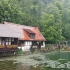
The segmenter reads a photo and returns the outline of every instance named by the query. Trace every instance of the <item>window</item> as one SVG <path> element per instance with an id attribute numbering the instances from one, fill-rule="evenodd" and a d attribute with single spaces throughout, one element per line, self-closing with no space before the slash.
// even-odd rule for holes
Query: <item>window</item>
<path id="1" fill-rule="evenodd" d="M 14 38 L 6 38 L 6 45 L 10 45 L 14 44 Z"/>
<path id="2" fill-rule="evenodd" d="M 35 39 L 35 34 L 29 34 L 29 36 L 30 38 Z"/>
<path id="3" fill-rule="evenodd" d="M 35 37 L 35 32 L 31 31 L 33 30 L 28 29 L 24 29 L 24 30 L 31 39 L 34 39 Z"/>

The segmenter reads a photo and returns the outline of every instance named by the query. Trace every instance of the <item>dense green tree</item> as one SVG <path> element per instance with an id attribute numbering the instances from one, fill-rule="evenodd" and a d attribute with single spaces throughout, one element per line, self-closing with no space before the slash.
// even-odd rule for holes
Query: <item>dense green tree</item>
<path id="1" fill-rule="evenodd" d="M 54 15 L 50 14 L 44 14 L 41 19 L 41 24 L 43 28 L 42 27 L 42 31 L 44 35 L 47 40 L 48 41 L 55 42 L 59 41 L 63 39 L 62 32 L 62 30 L 59 23 L 56 24 L 55 21 L 54 17 L 55 19 Z"/>
<path id="2" fill-rule="evenodd" d="M 1 18 L 0 16 L 0 22 L 5 21 L 3 20 L 16 23 L 23 23 L 23 20 L 21 19 L 24 19 L 24 14 L 26 13 L 23 13 L 19 3 L 17 0 L 12 1 L 14 0 L 0 0 L 0 14 Z"/>
<path id="3" fill-rule="evenodd" d="M 62 19 L 63 27 L 66 23 L 70 23 L 70 10 L 69 10 L 65 8 L 66 9 L 63 9 L 62 15 Z"/>
<path id="4" fill-rule="evenodd" d="M 63 35 L 67 38 L 65 39 L 70 39 L 70 24 L 66 24 L 63 29 Z"/>
<path id="5" fill-rule="evenodd" d="M 29 19 L 27 19 L 31 22 L 28 22 L 28 25 L 35 26 L 37 26 L 40 20 L 41 14 L 42 16 L 42 10 L 43 12 L 42 8 L 43 10 L 43 4 L 41 0 L 22 0 L 18 2 L 22 3 L 21 4 L 21 5 L 23 12 L 24 12 L 28 15 Z"/>
<path id="6" fill-rule="evenodd" d="M 46 8 L 45 11 L 47 12 L 45 13 L 52 14 L 54 15 L 55 23 L 58 22 L 60 23 L 61 22 L 61 18 L 60 15 L 61 17 L 60 12 L 58 8 L 59 7 L 54 6 L 53 4 L 49 4 Z"/>
<path id="7" fill-rule="evenodd" d="M 70 0 L 13 0 L 15 1 L 11 0 L 0 0 L 0 23 L 4 21 L 4 20 L 10 22 L 21 24 L 32 26 L 38 26 L 40 30 L 48 41 L 56 42 L 63 39 L 63 35 L 66 39 L 70 38 L 69 28 L 70 24 Z"/>

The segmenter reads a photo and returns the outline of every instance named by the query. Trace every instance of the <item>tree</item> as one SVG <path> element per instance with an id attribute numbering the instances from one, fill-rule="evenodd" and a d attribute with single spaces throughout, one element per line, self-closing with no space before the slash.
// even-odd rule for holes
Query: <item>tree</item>
<path id="1" fill-rule="evenodd" d="M 55 19 L 54 15 L 50 14 L 43 14 L 42 18 L 41 19 L 41 23 L 43 28 L 42 29 L 43 34 L 45 37 L 47 41 L 55 42 L 59 41 L 63 39 L 61 26 L 60 25 L 59 23 L 55 23 Z"/>
<path id="2" fill-rule="evenodd" d="M 66 24 L 63 29 L 63 35 L 66 39 L 70 39 L 70 24 Z"/>
<path id="3" fill-rule="evenodd" d="M 43 8 L 43 5 L 41 0 L 23 0 L 21 1 L 20 1 L 23 12 L 24 12 L 28 15 L 29 19 L 27 20 L 29 20 L 28 25 L 34 26 L 38 26 L 38 24 L 39 24 L 42 13 L 43 9 L 42 11 Z M 27 18 L 27 17 L 26 16 L 26 18 Z"/>
<path id="4" fill-rule="evenodd" d="M 45 12 L 49 14 L 53 14 L 55 19 L 55 23 L 58 23 L 56 22 L 60 23 L 61 21 L 61 17 L 60 12 L 58 8 L 52 4 L 50 4 L 46 7 Z"/>
<path id="5" fill-rule="evenodd" d="M 16 0 L 12 1 L 14 0 L 0 0 L 0 14 L 1 18 L 0 16 L 0 22 L 5 21 L 3 20 L 10 22 L 19 23 L 23 23 L 24 15 L 26 13 L 22 12 L 22 10 L 18 1 Z"/>

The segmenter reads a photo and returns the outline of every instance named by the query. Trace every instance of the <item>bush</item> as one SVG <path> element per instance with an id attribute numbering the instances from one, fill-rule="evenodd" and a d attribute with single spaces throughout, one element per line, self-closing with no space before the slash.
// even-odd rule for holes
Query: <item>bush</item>
<path id="1" fill-rule="evenodd" d="M 45 47 L 50 47 L 52 45 L 50 44 L 46 44 Z"/>
<path id="2" fill-rule="evenodd" d="M 60 50 L 65 51 L 67 48 L 67 46 L 65 46 Z"/>

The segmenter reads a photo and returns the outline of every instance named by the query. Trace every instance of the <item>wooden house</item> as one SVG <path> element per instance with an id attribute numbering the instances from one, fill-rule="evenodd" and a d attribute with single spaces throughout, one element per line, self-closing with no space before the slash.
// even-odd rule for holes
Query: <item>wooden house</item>
<path id="1" fill-rule="evenodd" d="M 3 24 L 8 26 L 9 28 L 9 26 L 16 32 L 14 33 L 19 33 L 20 37 L 18 39 L 18 48 L 20 48 L 24 51 L 29 51 L 31 47 L 32 48 L 36 48 L 39 47 L 37 48 L 45 47 L 45 41 L 46 41 L 42 34 L 39 30 L 38 27 L 25 26 L 25 25 L 16 24 L 8 22 L 3 22 Z M 15 34 L 14 36 L 16 36 Z"/>
<path id="2" fill-rule="evenodd" d="M 6 52 L 5 53 L 9 51 L 12 52 L 16 51 L 16 49 L 18 48 L 18 44 L 17 46 L 19 35 L 20 37 L 19 33 L 17 33 L 12 29 L 13 28 L 7 25 L 1 24 L 0 25 L 0 55 L 2 52 Z"/>

